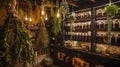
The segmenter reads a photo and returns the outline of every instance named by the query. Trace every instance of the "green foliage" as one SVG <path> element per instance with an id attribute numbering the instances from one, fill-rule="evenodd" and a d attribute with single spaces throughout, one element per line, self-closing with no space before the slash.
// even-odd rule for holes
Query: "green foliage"
<path id="1" fill-rule="evenodd" d="M 46 49 L 48 47 L 49 41 L 48 33 L 46 29 L 45 24 L 43 21 L 45 19 L 41 19 L 39 20 L 40 28 L 37 39 L 37 44 L 35 49 L 39 50 L 38 51 L 38 52 L 43 49 Z"/>
<path id="2" fill-rule="evenodd" d="M 18 13 L 20 18 L 22 18 L 24 16 L 24 12 L 22 8 L 19 7 L 17 11 Z"/>
<path id="3" fill-rule="evenodd" d="M 65 15 L 69 12 L 69 4 L 65 1 L 66 2 L 61 2 L 60 7 L 60 11 L 62 15 L 62 19 L 64 20 L 65 19 Z"/>
<path id="4" fill-rule="evenodd" d="M 68 13 L 69 11 L 69 4 L 66 2 L 61 2 L 60 6 L 64 9 L 63 10 L 62 12 L 64 13 Z"/>
<path id="5" fill-rule="evenodd" d="M 56 34 L 60 33 L 61 29 L 62 22 L 61 24 L 62 19 L 61 18 L 57 18 L 55 15 L 52 22 L 53 27 L 52 25 L 52 30 L 55 35 L 58 35 Z"/>
<path id="6" fill-rule="evenodd" d="M 112 22 L 112 18 L 116 15 L 114 14 L 117 14 L 119 10 L 119 7 L 117 5 L 113 4 L 111 5 L 107 5 L 104 9 L 104 10 L 107 15 L 107 21 L 108 25 L 107 32 L 108 38 L 107 36 L 108 40 L 108 45 L 111 45 L 111 32 L 112 24 L 111 26 Z"/>
<path id="7" fill-rule="evenodd" d="M 72 33 L 73 27 L 73 23 L 75 22 L 76 18 L 75 13 L 73 11 L 70 16 L 70 29 Z"/>
<path id="8" fill-rule="evenodd" d="M 20 63 L 24 64 L 25 67 L 29 67 L 29 64 L 34 63 L 34 51 L 32 47 L 32 43 L 30 38 L 29 37 L 27 29 L 26 30 L 25 26 L 23 26 L 22 22 L 17 18 L 12 16 L 8 16 L 8 17 L 5 21 L 5 23 L 4 23 L 0 32 L 0 39 L 1 37 L 0 42 L 0 67 L 15 67 L 16 64 Z"/>
<path id="9" fill-rule="evenodd" d="M 117 15 L 119 8 L 117 5 L 113 4 L 111 5 L 107 5 L 104 9 L 104 10 L 108 17 L 109 16 L 114 17 L 116 13 Z"/>
<path id="10" fill-rule="evenodd" d="M 55 11 L 54 13 L 54 8 L 52 6 L 50 9 L 50 13 L 53 18 Z M 51 1 L 51 4 L 53 4 L 53 1 Z"/>
<path id="11" fill-rule="evenodd" d="M 73 25 L 74 21 L 75 23 L 76 17 L 76 16 L 74 12 L 72 12 L 70 16 L 70 31 L 72 32 L 74 28 Z M 71 40 L 72 38 L 72 34 L 70 38 Z"/>

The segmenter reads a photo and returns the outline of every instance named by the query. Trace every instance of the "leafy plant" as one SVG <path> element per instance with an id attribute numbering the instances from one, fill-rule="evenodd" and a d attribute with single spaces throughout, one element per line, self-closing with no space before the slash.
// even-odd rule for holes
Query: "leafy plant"
<path id="1" fill-rule="evenodd" d="M 62 22 L 61 24 L 62 19 L 61 18 L 57 18 L 55 15 L 52 22 L 53 27 L 52 25 L 52 29 L 55 35 L 57 35 L 61 30 L 61 26 Z"/>
<path id="2" fill-rule="evenodd" d="M 29 65 L 34 63 L 35 58 L 34 57 L 34 52 L 31 40 L 29 37 L 28 31 L 27 30 L 25 26 L 24 26 L 22 21 L 20 20 L 18 14 L 17 16 L 17 12 L 15 8 L 16 6 L 16 0 L 4 0 L 9 3 L 7 4 L 11 4 L 7 6 L 10 8 L 6 10 L 7 12 L 7 17 L 4 23 L 1 27 L 2 29 L 0 31 L 0 67 L 14 67 L 18 64 L 23 64 L 24 66 L 25 67 L 29 67 Z"/>
<path id="3" fill-rule="evenodd" d="M 35 48 L 36 46 L 35 50 L 36 48 L 38 52 L 43 51 L 45 49 L 48 47 L 49 41 L 48 33 L 45 26 L 44 19 L 40 19 L 39 21 L 40 27 L 40 29 L 38 33 L 37 42 Z M 42 49 L 43 49 L 43 50 L 42 50 Z"/>
<path id="4" fill-rule="evenodd" d="M 108 43 L 110 46 L 111 42 L 111 29 L 112 19 L 115 15 L 116 14 L 118 13 L 119 7 L 117 5 L 113 4 L 111 5 L 107 5 L 104 9 L 104 10 L 107 15 L 108 29 L 107 27 L 108 31 Z"/>
<path id="5" fill-rule="evenodd" d="M 111 5 L 107 5 L 104 9 L 104 10 L 107 15 L 107 17 L 109 17 L 113 18 L 115 15 L 116 14 L 118 13 L 119 9 L 119 7 L 117 5 L 113 4 Z"/>
<path id="6" fill-rule="evenodd" d="M 1 38 L 0 41 L 0 46 L 1 44 L 0 51 L 0 61 L 1 59 L 0 63 L 0 67 L 15 67 L 15 65 L 18 64 L 16 63 L 20 61 L 20 63 L 24 63 L 25 67 L 29 67 L 29 63 L 33 63 L 34 59 L 34 51 L 32 47 L 32 43 L 29 37 L 27 29 L 23 26 L 22 22 L 17 18 L 16 17 L 8 16 L 8 17 L 5 22 L 3 26 L 2 27 L 2 31 L 0 31 L 0 35 L 1 33 L 0 38 Z"/>
<path id="7" fill-rule="evenodd" d="M 64 20 L 66 15 L 69 11 L 69 5 L 66 1 L 66 0 L 62 2 L 61 2 L 60 6 L 60 10 L 62 15 L 62 19 Z"/>
<path id="8" fill-rule="evenodd" d="M 74 12 L 72 12 L 70 16 L 70 32 L 72 32 L 74 28 L 73 25 L 74 21 L 75 23 L 76 17 Z M 71 40 L 72 38 L 72 34 L 70 38 Z"/>

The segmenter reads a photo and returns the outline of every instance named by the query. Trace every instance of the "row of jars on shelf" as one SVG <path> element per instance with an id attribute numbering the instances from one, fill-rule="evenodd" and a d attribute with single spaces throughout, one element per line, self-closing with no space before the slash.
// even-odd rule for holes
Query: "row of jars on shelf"
<path id="1" fill-rule="evenodd" d="M 77 19 L 86 19 L 91 18 L 91 11 L 89 10 L 85 11 L 81 11 L 75 12 L 75 15 Z M 70 15 L 69 15 L 65 18 L 70 19 Z"/>
<path id="2" fill-rule="evenodd" d="M 88 22 L 80 23 L 73 23 L 72 25 L 73 27 L 73 31 L 76 30 L 74 31 L 85 30 L 86 29 L 87 30 L 91 29 L 91 22 L 89 20 Z M 108 20 L 97 20 L 96 23 L 96 29 L 107 29 L 107 24 L 108 26 L 107 21 Z M 120 29 L 120 19 L 114 19 L 112 23 L 112 29 Z M 66 23 L 68 24 L 65 24 L 65 28 L 66 30 L 70 30 L 70 26 L 71 24 L 70 23 Z"/>
<path id="3" fill-rule="evenodd" d="M 66 30 L 70 30 L 70 26 L 72 25 L 73 26 L 73 30 L 74 30 L 78 31 L 84 29 L 82 30 L 87 29 L 91 29 L 91 21 L 87 21 L 89 22 L 80 23 L 76 23 L 70 24 L 71 23 L 65 24 L 65 28 Z"/>
<path id="4" fill-rule="evenodd" d="M 96 15 L 97 16 L 104 16 L 105 12 L 104 14 L 104 8 L 100 8 L 96 9 L 96 13 L 95 11 Z"/>
<path id="5" fill-rule="evenodd" d="M 96 25 L 97 29 L 107 29 L 107 24 L 108 26 L 107 20 L 98 20 L 96 22 L 98 23 Z M 120 19 L 114 19 L 112 22 L 112 29 L 120 29 Z"/>
<path id="6" fill-rule="evenodd" d="M 107 38 L 108 36 L 106 34 L 102 33 L 98 34 L 96 36 L 96 41 L 99 42 L 107 43 Z M 115 33 L 111 35 L 111 43 L 118 44 L 120 44 L 120 34 L 117 34 Z"/>
<path id="7" fill-rule="evenodd" d="M 66 32 L 65 34 L 65 38 L 68 39 L 77 40 L 86 41 L 90 41 L 91 37 L 91 32 L 78 32 L 80 33 L 76 32 Z"/>

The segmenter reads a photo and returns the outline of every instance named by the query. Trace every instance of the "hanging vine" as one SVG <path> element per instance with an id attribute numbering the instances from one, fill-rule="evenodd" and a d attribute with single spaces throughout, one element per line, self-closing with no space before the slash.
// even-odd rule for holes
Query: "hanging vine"
<path id="1" fill-rule="evenodd" d="M 76 19 L 76 16 L 74 12 L 72 12 L 70 16 L 70 32 L 72 32 L 74 28 L 73 25 Z M 72 34 L 70 38 L 71 40 L 72 38 Z"/>
<path id="2" fill-rule="evenodd" d="M 104 9 L 104 10 L 107 15 L 107 20 L 108 26 L 107 30 L 108 34 L 108 44 L 111 45 L 111 30 L 112 18 L 118 13 L 119 7 L 118 6 L 114 4 L 109 4 L 111 5 L 107 5 Z"/>

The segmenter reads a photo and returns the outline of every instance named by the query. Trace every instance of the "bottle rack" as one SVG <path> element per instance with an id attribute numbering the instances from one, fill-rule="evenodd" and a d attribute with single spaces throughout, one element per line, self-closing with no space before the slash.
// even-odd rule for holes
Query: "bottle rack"
<path id="1" fill-rule="evenodd" d="M 62 52 L 60 53 L 65 53 L 65 55 L 70 57 L 71 58 L 80 58 L 86 61 L 90 65 L 87 67 L 99 67 L 100 64 L 100 67 L 114 67 L 116 65 L 120 66 L 120 10 L 119 12 L 113 19 L 111 33 L 112 34 L 111 39 L 111 45 L 107 45 L 106 36 L 107 38 L 107 19 L 106 15 L 103 10 L 106 5 L 107 4 L 103 5 L 102 5 L 95 7 L 90 8 L 77 11 L 75 11 L 76 17 L 77 18 L 74 24 L 73 25 L 74 29 L 71 33 L 70 30 L 70 25 L 69 20 L 70 14 L 67 16 L 65 22 L 64 20 L 63 29 L 63 33 L 64 41 L 66 41 L 70 39 L 71 35 L 74 37 L 70 40 L 73 41 L 79 41 L 83 43 L 81 44 L 89 43 L 89 50 L 79 49 L 74 49 L 62 47 L 59 48 L 61 49 L 57 49 L 60 47 L 56 47 L 53 49 L 57 48 L 56 50 Z M 77 67 L 74 65 L 78 65 L 79 62 L 79 60 L 77 64 L 76 59 L 74 59 L 73 67 Z M 116 2 L 115 2 L 120 8 L 120 1 Z M 107 51 L 108 51 L 108 53 L 104 52 Z M 72 62 L 71 59 L 70 62 Z M 77 66 L 80 67 L 80 66 L 81 65 Z M 94 50 L 96 51 L 91 51 Z M 85 13 L 86 12 L 88 13 Z M 111 52 L 112 51 L 114 52 Z"/>
<path id="2" fill-rule="evenodd" d="M 108 44 L 107 40 L 108 42 L 107 35 L 108 37 L 107 32 L 107 24 L 108 26 L 106 14 L 104 12 L 104 7 L 107 5 L 102 5 L 104 6 L 100 6 L 94 7 L 95 14 L 94 18 L 95 16 L 95 28 L 96 26 L 95 31 L 96 31 L 95 36 L 94 34 L 96 41 L 95 39 L 96 46 L 95 51 L 96 49 L 96 53 L 99 53 L 105 56 L 107 56 L 115 58 L 120 59 L 118 54 L 120 54 L 120 50 L 119 52 L 120 46 L 120 10 L 119 13 L 115 15 L 115 16 L 112 20 L 111 36 L 111 45 L 108 45 Z M 118 2 L 114 3 L 120 7 L 120 3 Z"/>
<path id="3" fill-rule="evenodd" d="M 91 37 L 91 10 L 89 7 L 88 9 L 78 10 L 80 11 L 75 11 L 76 16 L 76 20 L 73 24 L 73 29 L 71 33 L 70 28 L 70 21 L 69 23 L 70 14 L 67 15 L 69 16 L 67 16 L 65 21 L 64 22 L 64 26 L 63 24 L 64 30 L 64 37 L 65 41 L 70 40 L 71 36 L 73 38 L 71 40 L 75 41 L 79 41 L 83 43 L 86 42 L 88 42 L 89 44 Z"/>

